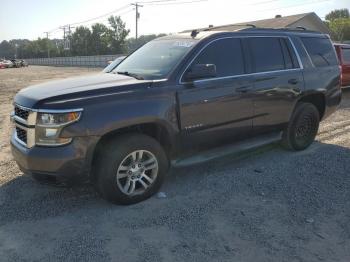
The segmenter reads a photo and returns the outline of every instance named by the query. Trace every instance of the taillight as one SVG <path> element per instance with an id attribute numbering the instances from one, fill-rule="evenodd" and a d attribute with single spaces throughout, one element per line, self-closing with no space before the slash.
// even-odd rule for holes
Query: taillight
<path id="1" fill-rule="evenodd" d="M 343 85 L 343 70 L 341 65 L 339 65 L 340 73 L 340 83 L 342 87 Z"/>

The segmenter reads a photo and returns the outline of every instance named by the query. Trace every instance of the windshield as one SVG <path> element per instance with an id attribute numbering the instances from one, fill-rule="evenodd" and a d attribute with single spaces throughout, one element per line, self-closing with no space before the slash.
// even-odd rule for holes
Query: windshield
<path id="1" fill-rule="evenodd" d="M 111 72 L 115 67 L 125 59 L 125 56 L 123 56 L 116 58 L 116 59 L 105 68 L 104 68 L 102 72 L 107 73 Z"/>
<path id="2" fill-rule="evenodd" d="M 149 42 L 137 50 L 129 56 L 113 70 L 113 73 L 125 73 L 138 75 L 145 79 L 162 79 L 167 77 L 170 72 L 177 64 L 189 51 L 193 47 L 197 40 L 189 39 L 178 40 L 171 39 L 173 40 L 157 40 Z"/>

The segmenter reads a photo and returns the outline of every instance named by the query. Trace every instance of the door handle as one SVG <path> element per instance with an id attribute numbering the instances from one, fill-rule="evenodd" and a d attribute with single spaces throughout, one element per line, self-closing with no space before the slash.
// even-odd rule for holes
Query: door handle
<path id="1" fill-rule="evenodd" d="M 289 78 L 288 83 L 294 85 L 298 84 L 299 81 L 296 79 L 290 79 Z"/>
<path id="2" fill-rule="evenodd" d="M 235 91 L 241 93 L 246 93 L 250 90 L 251 86 L 242 86 L 237 88 L 236 87 Z"/>

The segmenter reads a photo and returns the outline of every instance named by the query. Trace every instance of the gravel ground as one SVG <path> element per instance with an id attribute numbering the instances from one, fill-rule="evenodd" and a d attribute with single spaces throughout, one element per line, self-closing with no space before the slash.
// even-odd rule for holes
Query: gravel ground
<path id="1" fill-rule="evenodd" d="M 288 152 L 277 146 L 269 146 L 238 158 L 229 157 L 190 167 L 171 170 L 162 190 L 166 195 L 165 199 L 154 197 L 147 201 L 131 206 L 115 206 L 101 200 L 90 186 L 63 188 L 41 185 L 21 173 L 12 159 L 8 142 L 10 131 L 9 115 L 14 94 L 25 86 L 55 78 L 62 78 L 79 74 L 90 74 L 92 70 L 73 68 L 33 67 L 20 69 L 0 70 L 0 261 L 202 261 L 350 261 L 350 173 L 350 91 L 344 91 L 341 108 L 333 115 L 322 122 L 317 140 L 310 148 L 302 152 Z"/>

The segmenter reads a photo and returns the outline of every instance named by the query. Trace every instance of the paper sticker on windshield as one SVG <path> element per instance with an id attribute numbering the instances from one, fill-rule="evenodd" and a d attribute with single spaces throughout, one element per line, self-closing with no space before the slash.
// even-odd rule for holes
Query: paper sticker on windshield
<path id="1" fill-rule="evenodd" d="M 179 47 L 184 47 L 188 48 L 192 46 L 194 43 L 195 42 L 189 41 L 177 41 L 172 45 Z"/>

